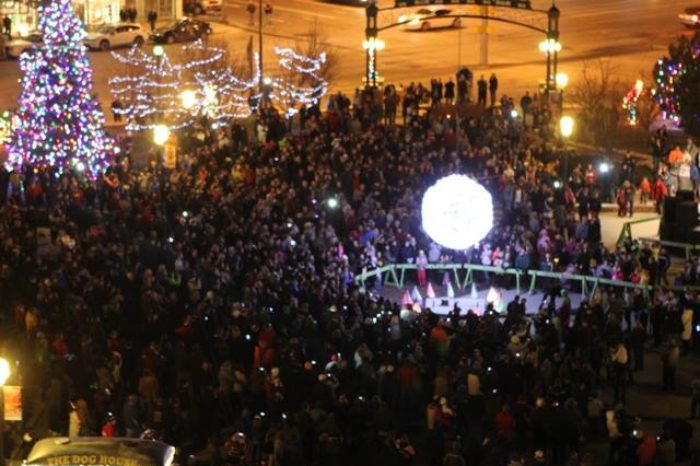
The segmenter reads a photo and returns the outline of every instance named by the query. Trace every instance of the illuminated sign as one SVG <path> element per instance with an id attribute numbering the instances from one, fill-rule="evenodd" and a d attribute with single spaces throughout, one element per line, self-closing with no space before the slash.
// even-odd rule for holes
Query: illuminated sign
<path id="1" fill-rule="evenodd" d="M 526 9 L 532 9 L 531 0 L 395 0 L 395 7 L 407 7 L 419 5 L 438 5 L 461 4 L 508 7 Z"/>
<path id="2" fill-rule="evenodd" d="M 22 386 L 4 386 L 3 389 L 4 413 L 4 419 L 7 421 L 22 421 Z"/>
<path id="3" fill-rule="evenodd" d="M 109 466 L 140 466 L 139 461 L 133 458 L 129 458 L 120 456 L 108 455 L 96 455 L 92 454 L 80 455 L 75 454 L 71 455 L 64 455 L 48 457 L 44 460 L 46 465 L 51 466 Z"/>

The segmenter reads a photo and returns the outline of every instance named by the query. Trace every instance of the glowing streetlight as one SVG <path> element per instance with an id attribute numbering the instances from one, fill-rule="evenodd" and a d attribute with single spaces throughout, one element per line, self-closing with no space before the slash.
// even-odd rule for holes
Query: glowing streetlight
<path id="1" fill-rule="evenodd" d="M 11 368 L 9 362 L 4 358 L 0 358 L 0 386 L 4 386 L 5 383 L 11 374 Z"/>
<path id="2" fill-rule="evenodd" d="M 557 53 L 561 51 L 562 47 L 561 43 L 554 39 L 549 38 L 539 43 L 539 48 L 540 52 L 545 53 L 552 53 L 556 52 Z"/>
<path id="3" fill-rule="evenodd" d="M 382 51 L 385 47 L 385 42 L 380 39 L 371 37 L 367 40 L 362 41 L 362 45 L 364 50 L 375 51 Z"/>
<path id="4" fill-rule="evenodd" d="M 555 81 L 558 89 L 563 90 L 568 86 L 569 80 L 568 74 L 562 72 L 556 74 Z"/>
<path id="5" fill-rule="evenodd" d="M 560 120 L 560 134 L 562 138 L 568 139 L 573 133 L 575 122 L 573 118 L 569 116 L 562 116 Z M 571 155 L 571 151 L 564 148 L 563 173 L 562 173 L 565 180 L 569 175 L 569 160 Z"/>
<path id="6" fill-rule="evenodd" d="M 362 46 L 365 51 L 367 56 L 366 82 L 367 86 L 376 87 L 378 74 L 377 69 L 377 52 L 382 51 L 385 47 L 385 42 L 377 37 L 370 37 L 362 42 Z"/>
<path id="7" fill-rule="evenodd" d="M 168 140 L 170 136 L 170 129 L 165 125 L 161 124 L 153 127 L 153 142 L 157 145 L 161 146 L 165 144 Z"/>
<path id="8" fill-rule="evenodd" d="M 574 129 L 575 122 L 573 118 L 569 116 L 563 116 L 560 120 L 560 130 L 561 136 L 565 138 L 569 138 L 572 134 Z"/>
<path id="9" fill-rule="evenodd" d="M 152 50 L 153 55 L 160 58 L 161 57 L 164 55 L 164 49 L 162 45 L 155 45 Z"/>
<path id="10" fill-rule="evenodd" d="M 197 102 L 197 98 L 196 93 L 192 90 L 185 90 L 180 94 L 180 98 L 183 108 L 188 110 L 194 107 Z"/>

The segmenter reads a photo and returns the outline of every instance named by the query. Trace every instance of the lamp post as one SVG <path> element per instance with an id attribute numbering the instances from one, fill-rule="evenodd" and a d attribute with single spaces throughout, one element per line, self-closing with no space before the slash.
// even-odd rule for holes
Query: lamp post
<path id="1" fill-rule="evenodd" d="M 547 39 L 539 43 L 539 50 L 546 55 L 546 77 L 545 86 L 547 92 L 552 91 L 555 84 L 554 79 L 556 72 L 557 55 L 562 49 L 561 43 L 556 39 L 552 37 L 548 37 Z"/>
<path id="2" fill-rule="evenodd" d="M 162 45 L 155 45 L 152 50 L 153 55 L 158 58 L 162 58 L 164 54 L 164 49 Z"/>
<path id="3" fill-rule="evenodd" d="M 259 85 L 259 91 L 262 97 L 264 84 L 263 81 L 263 1 L 259 0 L 258 5 L 258 37 L 259 57 L 258 61 Z"/>
<path id="4" fill-rule="evenodd" d="M 170 129 L 166 125 L 160 124 L 154 127 L 153 132 L 153 142 L 157 145 L 162 147 L 168 140 L 170 136 Z"/>
<path id="5" fill-rule="evenodd" d="M 560 120 L 560 134 L 563 140 L 569 139 L 573 133 L 575 122 L 573 118 L 569 116 L 562 116 Z M 564 181 L 568 179 L 569 166 L 570 150 L 564 144 L 564 158 L 563 175 Z"/>
<path id="6" fill-rule="evenodd" d="M 171 164 L 169 164 L 166 152 L 164 147 L 170 138 L 171 132 L 167 125 L 163 124 L 159 124 L 153 127 L 153 140 L 154 144 L 158 147 L 157 152 L 157 162 L 159 166 L 164 165 L 169 168 L 173 168 Z"/>
<path id="7" fill-rule="evenodd" d="M 180 98 L 182 106 L 185 110 L 190 110 L 196 105 L 197 101 L 197 97 L 196 93 L 192 90 L 186 90 L 180 93 Z"/>
<path id="8" fill-rule="evenodd" d="M 5 430 L 5 420 L 4 397 L 4 386 L 11 373 L 10 364 L 5 358 L 0 358 L 0 466 L 5 466 L 4 436 Z"/>
<path id="9" fill-rule="evenodd" d="M 560 115 L 563 114 L 563 105 L 564 91 L 567 86 L 569 82 L 569 78 L 567 73 L 561 72 L 556 74 L 555 79 L 556 87 L 559 92 L 559 107 Z"/>
<path id="10" fill-rule="evenodd" d="M 377 67 L 377 52 L 385 49 L 385 44 L 383 40 L 374 37 L 370 37 L 362 42 L 363 49 L 366 51 L 367 57 L 367 73 L 366 85 L 373 88 L 377 87 L 377 78 L 378 74 Z"/>

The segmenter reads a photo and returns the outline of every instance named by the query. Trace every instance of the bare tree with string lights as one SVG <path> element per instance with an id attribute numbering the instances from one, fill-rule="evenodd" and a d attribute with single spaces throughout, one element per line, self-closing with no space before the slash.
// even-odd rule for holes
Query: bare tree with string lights
<path id="1" fill-rule="evenodd" d="M 112 52 L 115 59 L 127 69 L 125 73 L 110 79 L 109 84 L 113 95 L 123 103 L 121 111 L 127 122 L 127 129 L 134 131 L 153 129 L 157 126 L 167 126 L 171 131 L 189 126 L 199 117 L 206 117 L 215 126 L 233 118 L 250 115 L 248 96 L 256 90 L 257 81 L 237 78 L 227 60 L 224 48 L 208 46 L 199 41 L 182 47 L 176 58 L 172 58 L 161 49 L 154 48 L 154 53 L 147 53 L 135 47 L 124 53 Z"/>

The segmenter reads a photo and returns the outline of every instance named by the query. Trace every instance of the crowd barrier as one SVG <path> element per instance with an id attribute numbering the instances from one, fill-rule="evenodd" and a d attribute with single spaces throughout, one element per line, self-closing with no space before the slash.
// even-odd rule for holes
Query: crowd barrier
<path id="1" fill-rule="evenodd" d="M 517 294 L 522 292 L 522 277 L 530 276 L 530 282 L 528 290 L 531 295 L 537 290 L 538 282 L 542 284 L 544 280 L 557 280 L 561 282 L 573 282 L 577 283 L 582 294 L 587 295 L 595 293 L 599 286 L 604 286 L 634 290 L 640 290 L 648 301 L 653 290 L 653 285 L 627 282 L 592 276 L 537 270 L 525 270 L 475 264 L 428 264 L 425 270 L 447 272 L 451 275 L 451 281 L 457 289 L 464 290 L 474 282 L 474 276 L 476 272 L 494 274 L 504 277 L 513 276 Z M 414 264 L 391 264 L 372 270 L 364 270 L 355 277 L 355 281 L 364 287 L 367 281 L 372 278 L 382 280 L 382 285 L 404 288 L 406 281 L 406 270 L 415 271 L 418 267 Z"/>
<path id="2" fill-rule="evenodd" d="M 652 217 L 636 220 L 624 223 L 619 236 L 617 244 L 620 245 L 626 241 L 636 239 L 641 242 L 648 243 L 652 243 L 673 250 L 681 250 L 684 254 L 686 260 L 690 259 L 695 251 L 700 251 L 700 245 L 696 244 L 686 243 L 664 240 L 654 237 L 640 237 L 634 238 L 632 231 L 632 225 L 661 220 L 659 216 Z"/>
<path id="3" fill-rule="evenodd" d="M 632 229 L 632 225 L 650 222 L 653 221 L 660 221 L 662 217 L 658 216 L 651 217 L 630 221 L 624 223 L 621 230 L 617 243 L 619 245 L 623 243 L 627 240 L 633 240 Z"/>

